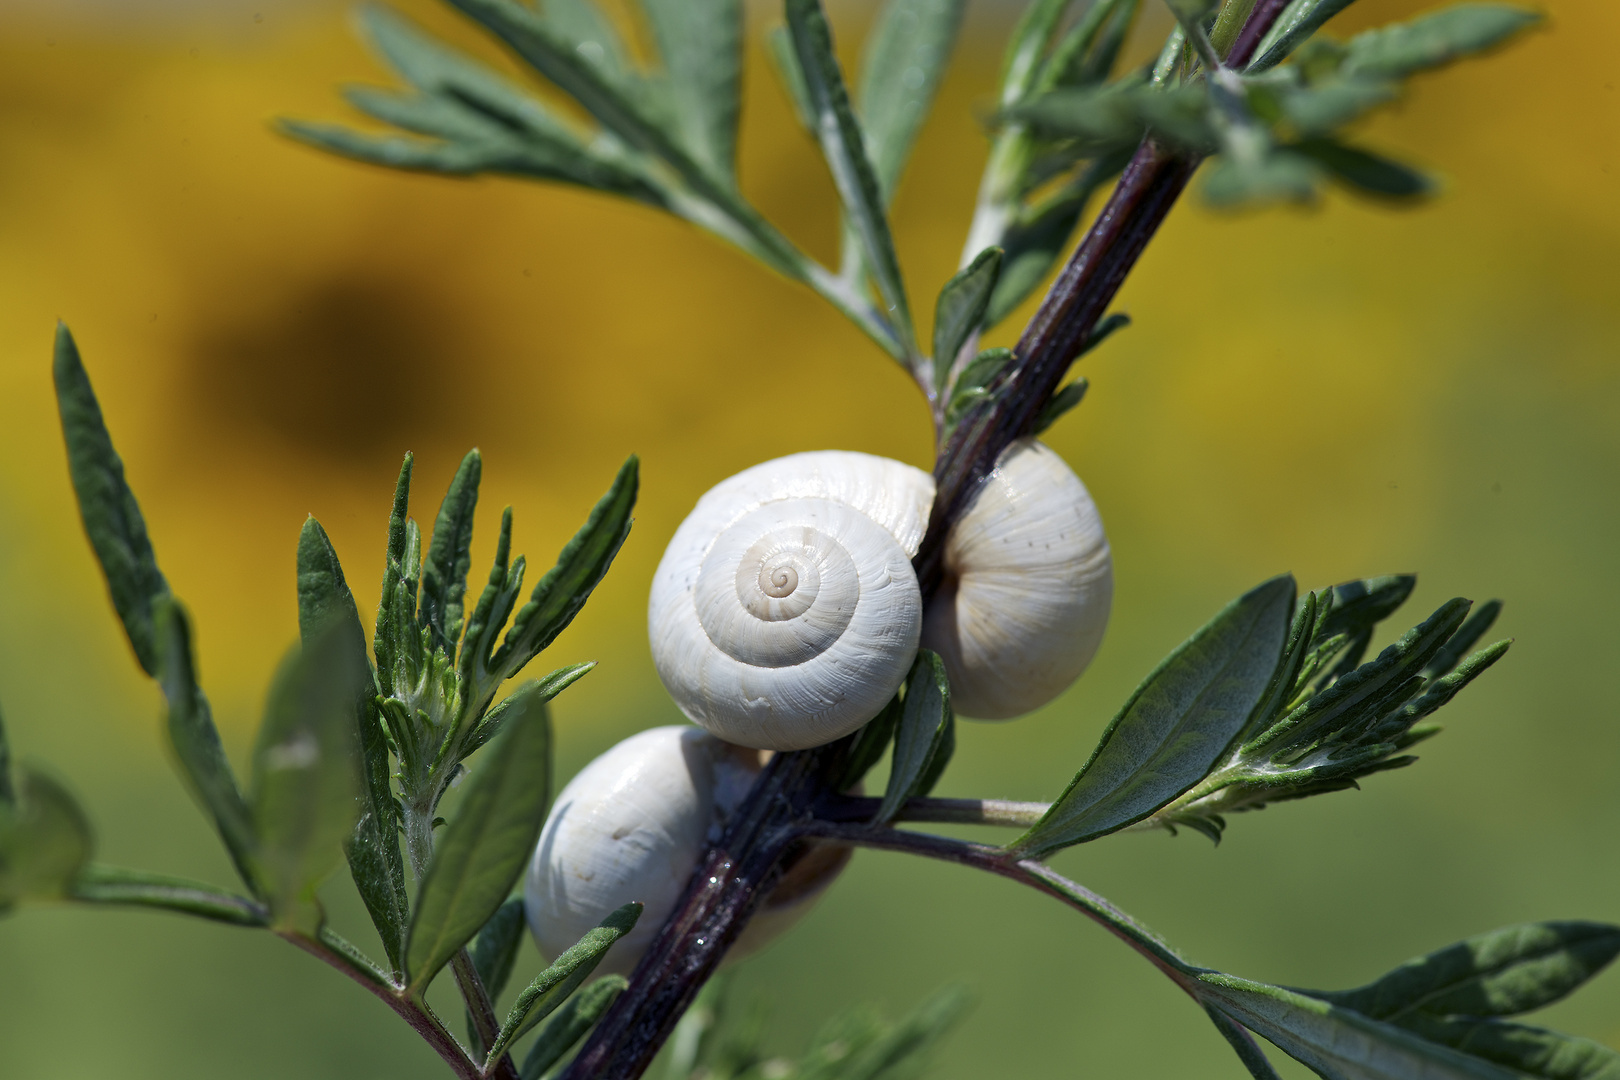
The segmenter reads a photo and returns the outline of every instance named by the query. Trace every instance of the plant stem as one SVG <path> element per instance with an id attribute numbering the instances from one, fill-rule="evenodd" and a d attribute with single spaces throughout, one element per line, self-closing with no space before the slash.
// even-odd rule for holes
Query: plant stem
<path id="1" fill-rule="evenodd" d="M 987 799 L 964 799 L 918 797 L 905 802 L 895 819 L 901 821 L 943 823 L 1028 828 L 1040 820 L 1050 807 L 1048 803 Z M 816 817 L 821 820 L 839 822 L 868 822 L 874 817 L 883 799 L 836 795 L 816 804 Z"/>

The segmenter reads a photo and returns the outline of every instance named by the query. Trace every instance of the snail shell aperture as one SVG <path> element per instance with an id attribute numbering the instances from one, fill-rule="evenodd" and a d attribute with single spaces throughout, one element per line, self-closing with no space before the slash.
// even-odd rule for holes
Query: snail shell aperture
<path id="1" fill-rule="evenodd" d="M 941 654 L 950 679 L 953 708 L 962 715 L 984 719 L 1010 718 L 1037 709 L 1067 688 L 1089 664 L 1101 642 L 1110 611 L 1112 594 L 1111 554 L 1098 511 L 1084 485 L 1056 452 L 1031 438 L 1009 445 L 967 511 L 948 534 L 945 550 L 946 581 L 928 609 L 921 644 Z"/>
<path id="2" fill-rule="evenodd" d="M 612 946 L 596 970 L 601 973 L 629 974 L 678 901 L 707 843 L 717 838 L 726 818 L 743 798 L 761 768 L 761 753 L 729 745 L 699 729 L 683 725 L 647 729 L 617 744 L 582 769 L 559 794 L 545 824 L 524 884 L 526 917 L 542 955 L 553 960 L 620 905 L 637 900 L 645 906 L 635 928 Z M 732 952 L 737 955 L 757 947 L 796 921 L 848 860 L 849 848 L 817 843 L 786 872 Z"/>
<path id="3" fill-rule="evenodd" d="M 795 750 L 825 744 L 857 729 L 884 707 L 902 682 L 915 656 L 922 625 L 922 599 L 910 561 L 920 543 L 934 491 L 930 475 L 899 462 L 854 452 L 826 451 L 792 455 L 753 467 L 723 482 L 704 495 L 673 537 L 655 575 L 649 607 L 649 630 L 656 670 L 685 715 L 726 741 L 760 749 Z"/>

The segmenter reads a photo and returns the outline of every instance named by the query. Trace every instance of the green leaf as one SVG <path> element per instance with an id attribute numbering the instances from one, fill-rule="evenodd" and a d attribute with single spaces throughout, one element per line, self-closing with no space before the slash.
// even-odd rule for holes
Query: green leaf
<path id="1" fill-rule="evenodd" d="M 359 819 L 345 847 L 351 875 L 396 972 L 402 972 L 402 950 L 409 914 L 404 865 L 400 847 L 398 814 L 390 782 L 392 769 L 388 745 L 375 704 L 377 688 L 355 602 L 328 536 L 313 516 L 306 521 L 298 547 L 298 579 L 300 634 L 306 649 L 322 642 L 341 651 L 352 668 L 357 691 L 352 713 L 359 749 L 363 778 Z"/>
<path id="2" fill-rule="evenodd" d="M 1410 961 L 1363 988 L 1335 993 L 1311 993 L 1377 1020 L 1400 1022 L 1413 1013 L 1483 1017 L 1510 1016 L 1538 1009 L 1562 998 L 1607 966 L 1620 952 L 1620 927 L 1591 922 L 1555 921 L 1518 925 L 1479 935 Z"/>
<path id="3" fill-rule="evenodd" d="M 1031 434 L 1038 436 L 1045 431 L 1062 416 L 1080 403 L 1083 399 L 1089 387 L 1088 380 L 1081 378 L 1057 391 L 1048 401 L 1039 415 Z"/>
<path id="4" fill-rule="evenodd" d="M 1344 184 L 1363 193 L 1395 199 L 1414 199 L 1433 193 L 1436 186 L 1433 180 L 1416 169 L 1372 153 L 1325 138 L 1315 138 L 1301 141 L 1286 148 L 1311 160 Z"/>
<path id="5" fill-rule="evenodd" d="M 179 602 L 171 599 L 159 604 L 154 614 L 158 654 L 158 679 L 167 702 L 167 733 L 182 774 L 193 793 L 211 817 L 241 877 L 256 896 L 264 896 L 264 886 L 255 865 L 256 840 L 252 818 L 227 759 L 207 701 L 197 683 L 189 619 Z"/>
<path id="6" fill-rule="evenodd" d="M 344 625 L 325 629 L 284 661 L 274 680 L 253 756 L 253 818 L 258 841 L 257 859 L 275 926 L 313 935 L 324 919 L 315 889 L 336 866 L 359 818 L 362 783 L 359 740 L 355 719 L 355 700 L 369 673 L 357 670 L 343 646 Z"/>
<path id="7" fill-rule="evenodd" d="M 12 779 L 11 755 L 3 720 L 3 715 L 0 715 L 0 810 L 15 804 L 16 795 Z"/>
<path id="8" fill-rule="evenodd" d="M 435 855 L 420 886 L 405 950 L 410 993 L 419 998 L 438 971 L 486 924 L 509 895 L 537 841 L 551 795 L 551 739 L 549 718 L 544 704 L 534 692 L 516 694 L 498 746 L 468 782 L 458 813 L 438 839 Z"/>
<path id="9" fill-rule="evenodd" d="M 1270 153 L 1253 160 L 1244 160 L 1224 155 L 1216 159 L 1204 180 L 1201 194 L 1210 205 L 1222 208 L 1268 205 L 1281 202 L 1310 203 L 1315 197 L 1320 173 L 1308 159 L 1287 153 Z"/>
<path id="10" fill-rule="evenodd" d="M 1042 62 L 1073 0 L 1034 0 L 1025 10 L 1009 38 L 1003 61 L 999 104 L 1004 107 L 1020 103 L 1038 84 Z"/>
<path id="11" fill-rule="evenodd" d="M 524 903 L 520 897 L 504 902 L 479 932 L 471 948 L 471 959 L 475 970 L 491 1001 L 497 1001 L 509 980 L 525 927 Z M 472 1013 L 468 1009 L 467 1022 L 470 1044 L 482 1048 L 482 1040 Z"/>
<path id="12" fill-rule="evenodd" d="M 1060 86 L 1086 86 L 1101 83 L 1109 77 L 1140 6 L 1139 0 L 1100 0 L 1090 6 L 1054 49 L 1043 69 L 1039 83 L 1042 90 Z"/>
<path id="13" fill-rule="evenodd" d="M 877 716 L 858 731 L 848 750 L 841 776 L 835 789 L 839 791 L 848 791 L 861 781 L 870 770 L 881 760 L 891 741 L 903 711 L 901 696 L 897 693 Z"/>
<path id="14" fill-rule="evenodd" d="M 1282 1080 L 1247 1030 L 1214 1007 L 1206 1006 L 1206 1013 L 1234 1051 L 1255 1080 Z"/>
<path id="15" fill-rule="evenodd" d="M 1453 636 L 1435 655 L 1422 673 L 1429 678 L 1439 678 L 1451 672 L 1478 640 L 1494 623 L 1502 608 L 1502 601 L 1493 599 L 1475 609 Z"/>
<path id="16" fill-rule="evenodd" d="M 140 509 L 125 478 L 123 464 L 113 446 L 99 406 L 71 333 L 60 322 L 57 327 L 53 371 L 70 472 L 85 530 L 102 569 L 115 607 L 140 666 L 155 678 L 160 665 L 155 625 L 155 608 L 170 596 L 169 586 L 159 570 Z"/>
<path id="17" fill-rule="evenodd" d="M 1397 92 L 1394 84 L 1380 81 L 1335 78 L 1285 92 L 1279 97 L 1283 115 L 1292 127 L 1304 136 L 1328 135 L 1371 110 L 1394 100 Z"/>
<path id="18" fill-rule="evenodd" d="M 180 913 L 240 926 L 260 927 L 269 926 L 269 912 L 264 906 L 252 900 L 228 893 L 206 884 L 169 876 L 90 863 L 79 873 L 72 886 L 70 898 L 79 902 L 152 908 Z"/>
<path id="19" fill-rule="evenodd" d="M 1004 253 L 1001 248 L 991 247 L 979 253 L 968 266 L 951 278 L 941 290 L 935 309 L 933 337 L 933 351 L 936 385 L 942 387 L 957 356 L 963 346 L 981 327 L 999 276 Z"/>
<path id="20" fill-rule="evenodd" d="M 1262 584 L 1232 603 L 1166 659 L 1137 690 L 1105 732 L 1096 751 L 1057 802 L 1032 829 L 1009 846 L 1021 854 L 1036 857 L 1104 835 L 1147 817 L 1198 783 L 1223 756 L 1259 702 L 1279 662 L 1294 605 L 1294 579 L 1285 575 Z"/>
<path id="21" fill-rule="evenodd" d="M 1348 42 L 1343 71 L 1348 76 L 1368 78 L 1402 77 L 1441 66 L 1454 60 L 1484 51 L 1542 21 L 1539 12 L 1500 3 L 1460 4 L 1409 21 L 1361 33 Z"/>
<path id="22" fill-rule="evenodd" d="M 1415 587 L 1417 579 L 1414 574 L 1399 574 L 1346 582 L 1331 587 L 1332 603 L 1317 637 L 1325 638 L 1340 634 L 1354 635 L 1371 628 L 1391 615 L 1403 605 Z"/>
<path id="23" fill-rule="evenodd" d="M 640 0 L 658 45 L 668 81 L 668 99 L 681 143 L 693 158 L 718 177 L 733 181 L 735 175 L 743 33 L 743 14 L 741 0 Z"/>
<path id="24" fill-rule="evenodd" d="M 409 491 L 414 459 L 412 453 L 406 453 L 396 484 L 389 522 L 384 575 L 374 628 L 373 646 L 375 653 L 379 686 L 384 696 L 395 693 L 394 676 L 404 658 L 402 653 L 414 650 L 414 637 L 405 637 L 415 626 L 416 593 L 415 582 L 407 583 L 405 572 Z"/>
<path id="25" fill-rule="evenodd" d="M 1293 0 L 1278 19 L 1256 50 L 1256 57 L 1245 70 L 1249 73 L 1263 72 L 1275 66 L 1290 55 L 1298 45 L 1315 33 L 1327 20 L 1350 5 L 1354 0 Z"/>
<path id="26" fill-rule="evenodd" d="M 573 619 L 607 571 L 631 529 L 631 516 L 638 490 L 638 460 L 633 454 L 621 467 L 607 493 L 598 501 L 584 524 L 559 555 L 557 564 L 538 581 L 527 604 L 521 609 L 491 664 L 501 681 L 511 677 L 553 641 Z"/>
<path id="27" fill-rule="evenodd" d="M 866 148 L 862 129 L 853 112 L 833 48 L 831 31 L 818 0 L 786 0 L 787 24 L 814 117 L 814 127 L 845 212 L 861 240 L 870 271 L 889 314 L 889 321 L 898 333 L 908 353 L 914 351 L 914 335 L 900 271 L 884 207 L 883 188 Z"/>
<path id="28" fill-rule="evenodd" d="M 516 1040 L 558 1008 L 588 977 L 612 945 L 633 928 L 644 907 L 640 902 L 630 902 L 614 910 L 598 925 L 542 972 L 519 994 L 487 1058 L 495 1060 Z"/>
<path id="29" fill-rule="evenodd" d="M 1002 346 L 982 351 L 963 369 L 950 390 L 950 397 L 945 410 L 947 427 L 954 426 L 967 411 L 990 396 L 995 380 L 1014 358 L 1012 351 Z"/>
<path id="30" fill-rule="evenodd" d="M 23 901 L 49 901 L 70 897 L 74 882 L 91 855 L 93 841 L 90 826 L 82 811 L 67 790 L 46 775 L 25 769 L 21 775 L 17 803 L 0 806 L 0 914 Z"/>
<path id="31" fill-rule="evenodd" d="M 1329 1080 L 1520 1080 L 1514 1072 L 1423 1039 L 1399 1027 L 1375 1021 L 1355 1012 L 1303 994 L 1218 973 L 1205 973 L 1192 980 L 1187 989 L 1203 1004 L 1260 1035 Z"/>
<path id="32" fill-rule="evenodd" d="M 464 457 L 441 504 L 423 569 L 418 620 L 422 626 L 432 628 L 437 646 L 454 661 L 461 635 L 466 579 L 470 566 L 470 548 L 481 473 L 481 456 L 475 448 Z"/>
<path id="33" fill-rule="evenodd" d="M 523 1080 L 538 1080 L 570 1050 L 609 1008 L 628 984 L 622 976 L 610 975 L 596 980 L 569 999 L 557 1014 L 540 1032 L 525 1058 L 519 1074 Z"/>
<path id="34" fill-rule="evenodd" d="M 462 757 L 468 756 L 496 736 L 511 713 L 511 709 L 520 694 L 534 694 L 542 702 L 548 702 L 596 667 L 596 660 L 572 665 L 550 672 L 541 679 L 526 681 L 514 692 L 488 712 L 463 745 Z"/>
<path id="35" fill-rule="evenodd" d="M 884 798 L 873 822 L 882 823 L 892 820 L 909 799 L 927 793 L 949 760 L 954 744 L 954 723 L 948 679 L 942 659 L 930 649 L 920 649 L 907 679 L 901 712 L 894 738 L 894 758 Z"/>
<path id="36" fill-rule="evenodd" d="M 1427 1039 L 1512 1070 L 1518 1075 L 1548 1080 L 1620 1080 L 1620 1053 L 1593 1041 L 1532 1026 L 1495 1020 L 1464 1017 L 1442 1019 L 1417 1015 L 1402 1024 Z"/>
<path id="37" fill-rule="evenodd" d="M 964 0 L 887 0 L 878 12 L 866 39 L 857 101 L 868 153 L 885 203 L 891 202 L 899 177 L 934 98 L 953 49 L 966 4 Z"/>
<path id="38" fill-rule="evenodd" d="M 785 26 L 776 26 L 767 32 L 765 41 L 767 58 L 771 68 L 788 99 L 801 126 L 807 134 L 815 137 L 816 122 L 814 110 L 790 34 Z"/>
<path id="39" fill-rule="evenodd" d="M 577 55 L 626 93 L 636 93 L 639 89 L 640 78 L 631 72 L 624 44 L 611 23 L 593 0 L 544 0 L 537 5 L 547 27 Z"/>

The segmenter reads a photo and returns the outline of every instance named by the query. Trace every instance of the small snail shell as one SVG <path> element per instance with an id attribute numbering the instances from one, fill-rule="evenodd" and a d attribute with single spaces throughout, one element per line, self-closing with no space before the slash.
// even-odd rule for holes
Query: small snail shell
<path id="1" fill-rule="evenodd" d="M 1011 444 L 969 508 L 947 537 L 944 557 L 946 580 L 927 611 L 921 645 L 941 654 L 950 679 L 953 709 L 964 716 L 999 720 L 1024 714 L 1052 700 L 1075 680 L 1093 658 L 1106 626 L 1112 599 L 1111 554 L 1098 512 L 1084 485 L 1056 452 L 1030 438 Z"/>
<path id="2" fill-rule="evenodd" d="M 637 900 L 645 907 L 634 929 L 613 945 L 597 969 L 601 973 L 630 973 L 680 897 L 708 841 L 717 838 L 727 815 L 738 805 L 761 768 L 761 753 L 729 745 L 701 730 L 683 725 L 648 729 L 617 744 L 582 769 L 560 793 L 545 824 L 524 885 L 527 921 L 543 956 L 556 958 L 618 906 Z M 786 873 L 732 951 L 736 955 L 758 947 L 797 920 L 849 859 L 849 848 L 817 844 Z"/>
<path id="3" fill-rule="evenodd" d="M 825 744 L 859 728 L 885 705 L 903 681 L 916 653 L 923 618 L 920 592 L 910 561 L 921 541 L 934 492 L 930 475 L 902 463 L 859 453 L 828 451 L 790 455 L 746 470 L 709 490 L 678 529 L 655 574 L 649 606 L 649 631 L 656 669 L 678 706 L 690 719 L 727 741 L 759 749 L 794 750 Z"/>

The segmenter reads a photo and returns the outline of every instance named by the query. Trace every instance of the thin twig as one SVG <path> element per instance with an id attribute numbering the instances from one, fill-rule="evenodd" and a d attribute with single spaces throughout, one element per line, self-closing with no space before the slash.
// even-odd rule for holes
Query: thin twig
<path id="1" fill-rule="evenodd" d="M 467 1007 L 482 1046 L 486 1050 L 494 1045 L 500 1033 L 501 1026 L 488 993 L 467 949 L 462 947 L 451 958 L 451 968 L 461 995 Z M 484 1075 L 495 1077 L 499 1080 L 520 1080 L 518 1070 L 510 1055 L 505 1053 L 493 1062 L 486 1059 L 483 1068 Z"/>
<path id="2" fill-rule="evenodd" d="M 997 826 L 1027 828 L 1040 820 L 1050 807 L 1047 803 L 989 799 L 963 799 L 920 797 L 906 801 L 895 818 L 900 821 Z M 882 803 L 880 798 L 832 796 L 817 804 L 814 810 L 818 819 L 837 822 L 867 822 L 873 819 Z"/>

